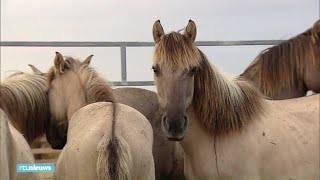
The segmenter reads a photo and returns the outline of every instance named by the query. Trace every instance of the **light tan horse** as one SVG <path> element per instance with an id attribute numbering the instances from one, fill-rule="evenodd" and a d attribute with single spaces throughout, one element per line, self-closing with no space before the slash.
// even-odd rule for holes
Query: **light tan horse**
<path id="1" fill-rule="evenodd" d="M 305 96 L 308 90 L 312 90 L 313 92 L 320 93 L 320 25 L 320 20 L 316 21 L 313 26 L 313 27 L 298 35 L 286 41 L 265 50 L 260 53 L 256 58 L 240 76 L 252 81 L 254 84 L 263 94 L 272 99 L 287 99 Z"/>
<path id="2" fill-rule="evenodd" d="M 46 132 L 50 119 L 49 112 L 49 107 L 46 92 L 46 78 L 39 74 L 31 74 L 22 72 L 18 72 L 5 79 L 0 85 L 0 108 L 6 113 L 14 127 L 18 129 L 24 136 L 27 140 L 29 144 L 42 135 Z"/>
<path id="3" fill-rule="evenodd" d="M 35 163 L 34 158 L 30 148 L 27 142 L 20 132 L 12 126 L 10 122 L 8 117 L 0 107 L 0 180 L 35 180 L 39 179 L 39 175 L 35 173 L 18 173 L 16 167 L 17 163 Z"/>
<path id="4" fill-rule="evenodd" d="M 92 56 L 89 56 L 85 61 L 81 62 L 69 57 L 65 59 L 58 51 L 54 61 L 54 65 L 48 73 L 48 79 L 49 87 L 48 91 L 50 108 L 52 118 L 57 121 L 68 125 L 67 144 L 63 149 L 57 163 L 56 171 L 54 175 L 56 179 L 112 179 L 155 179 L 154 162 L 152 154 L 153 132 L 150 124 L 146 118 L 140 113 L 134 109 L 128 106 L 114 103 L 114 98 L 111 89 L 106 81 L 101 78 L 89 65 Z"/>
<path id="5" fill-rule="evenodd" d="M 164 110 L 164 115 L 162 119 L 162 128 L 165 135 L 172 140 L 179 141 L 184 151 L 184 170 L 187 179 L 214 179 L 218 178 L 227 179 L 318 179 L 320 175 L 319 154 L 319 94 L 302 98 L 279 101 L 269 101 L 264 99 L 256 89 L 248 82 L 240 78 L 229 80 L 213 66 L 209 62 L 205 55 L 198 49 L 194 43 L 196 36 L 196 24 L 190 19 L 183 35 L 177 32 L 165 34 L 159 20 L 155 22 L 153 28 L 153 35 L 155 43 L 153 68 L 154 72 L 154 79 L 157 87 L 159 103 Z"/>

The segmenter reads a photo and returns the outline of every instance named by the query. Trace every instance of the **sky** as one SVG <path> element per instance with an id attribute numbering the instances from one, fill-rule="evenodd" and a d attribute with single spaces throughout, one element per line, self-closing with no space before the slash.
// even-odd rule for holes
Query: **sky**
<path id="1" fill-rule="evenodd" d="M 190 18 L 197 24 L 197 34 L 196 41 L 237 40 L 285 40 L 310 28 L 315 21 L 319 19 L 319 0 L 243 0 L 239 1 L 233 0 L 150 0 L 76 0 L 1 0 L 1 41 L 153 41 L 152 34 L 152 26 L 155 21 L 160 19 L 165 32 L 177 31 L 186 26 Z M 59 47 L 55 48 L 37 47 L 1 47 L 1 79 L 7 77 L 11 72 L 16 70 L 29 71 L 27 64 L 33 64 L 46 72 L 53 64 L 54 52 L 58 51 L 65 55 L 83 59 L 94 53 L 92 64 L 106 79 L 113 81 L 121 81 L 120 48 L 67 48 Z M 270 46 L 231 46 L 229 47 L 200 47 L 208 57 L 212 63 L 218 66 L 228 74 L 237 75 L 242 72 L 257 55 L 261 51 Z M 127 48 L 127 57 L 128 81 L 152 80 L 153 76 L 151 68 L 153 47 Z"/>

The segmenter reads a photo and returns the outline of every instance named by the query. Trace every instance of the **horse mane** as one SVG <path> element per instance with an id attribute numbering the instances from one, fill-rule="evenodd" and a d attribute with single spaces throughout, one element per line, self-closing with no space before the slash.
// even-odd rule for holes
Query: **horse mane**
<path id="1" fill-rule="evenodd" d="M 254 77 L 258 77 L 258 85 L 261 89 L 264 94 L 268 96 L 272 97 L 278 92 L 285 88 L 303 88 L 303 74 L 307 67 L 312 66 L 320 66 L 320 58 L 316 58 L 313 47 L 319 40 L 319 32 L 320 20 L 313 24 L 313 27 L 298 35 L 286 41 L 272 47 L 266 49 L 262 51 L 248 67 L 240 76 L 242 76 L 248 79 L 252 79 Z"/>
<path id="2" fill-rule="evenodd" d="M 224 75 L 219 72 L 217 68 L 210 64 L 206 56 L 199 50 L 201 57 L 199 69 L 198 73 L 195 75 L 194 86 L 194 90 L 193 107 L 203 126 L 216 135 L 225 134 L 243 129 L 258 117 L 265 111 L 264 101 L 262 96 L 258 90 L 249 82 L 239 77 L 232 80 L 227 79 Z"/>
<path id="3" fill-rule="evenodd" d="M 40 136 L 45 133 L 50 119 L 49 108 L 47 96 L 46 91 L 46 80 L 44 76 L 20 72 L 18 72 L 13 74 L 3 81 L 0 86 L 0 106 L 7 115 L 14 126 L 22 133 L 29 143 Z"/>
<path id="4" fill-rule="evenodd" d="M 115 102 L 115 99 L 112 92 L 112 89 L 109 83 L 105 80 L 91 67 L 87 64 L 83 64 L 78 60 L 71 57 L 66 57 L 65 62 L 65 67 L 63 68 L 70 70 L 74 72 L 78 75 L 80 82 L 81 80 L 83 90 L 85 91 L 86 97 L 86 103 L 89 104 L 97 102 Z M 48 75 L 48 79 L 49 85 L 55 76 L 54 67 L 52 67 L 48 72 L 47 77 Z"/>

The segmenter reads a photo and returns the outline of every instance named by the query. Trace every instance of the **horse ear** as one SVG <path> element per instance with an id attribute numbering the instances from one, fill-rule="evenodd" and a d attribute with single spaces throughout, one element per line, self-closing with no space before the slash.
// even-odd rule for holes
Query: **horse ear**
<path id="1" fill-rule="evenodd" d="M 153 25 L 153 38 L 155 43 L 158 43 L 160 40 L 164 35 L 164 31 L 160 22 L 160 20 L 157 20 Z"/>
<path id="2" fill-rule="evenodd" d="M 197 32 L 196 25 L 197 24 L 193 23 L 195 22 L 190 19 L 185 31 L 185 35 L 189 40 L 193 42 L 195 41 Z"/>
<path id="3" fill-rule="evenodd" d="M 91 55 L 89 56 L 81 63 L 82 65 L 85 64 L 89 65 L 91 62 L 91 60 L 94 55 Z"/>
<path id="4" fill-rule="evenodd" d="M 319 37 L 318 34 L 320 31 L 320 20 L 319 20 L 314 23 L 312 28 L 311 31 L 312 36 L 311 37 L 313 43 L 316 43 Z"/>
<path id="5" fill-rule="evenodd" d="M 62 74 L 64 69 L 64 66 L 65 62 L 61 53 L 57 52 L 56 51 L 56 55 L 54 60 L 55 72 L 55 73 Z"/>
<path id="6" fill-rule="evenodd" d="M 34 74 L 38 75 L 42 75 L 45 73 L 42 72 L 37 68 L 33 65 L 32 64 L 28 64 L 28 65 L 32 70 Z"/>

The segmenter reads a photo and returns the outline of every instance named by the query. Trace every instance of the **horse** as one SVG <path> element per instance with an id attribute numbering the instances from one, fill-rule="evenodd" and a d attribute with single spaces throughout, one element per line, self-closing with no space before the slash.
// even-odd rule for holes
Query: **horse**
<path id="1" fill-rule="evenodd" d="M 0 179 L 21 180 L 34 180 L 41 179 L 37 173 L 18 173 L 16 167 L 17 163 L 34 163 L 35 161 L 31 150 L 27 142 L 21 133 L 12 125 L 10 120 L 4 111 L 0 107 L 0 130 L 1 128 L 0 135 Z"/>
<path id="2" fill-rule="evenodd" d="M 229 79 L 213 65 L 209 61 L 205 54 L 198 49 L 195 43 L 197 29 L 195 23 L 190 19 L 183 33 L 175 32 L 165 34 L 159 19 L 153 24 L 153 37 L 155 44 L 153 58 L 154 79 L 157 90 L 159 103 L 164 112 L 161 122 L 163 132 L 168 139 L 179 142 L 184 152 L 184 172 L 187 179 L 311 179 L 319 179 L 319 152 L 319 95 L 315 95 L 293 99 L 278 101 L 267 101 L 263 96 L 250 82 L 240 77 Z"/>
<path id="3" fill-rule="evenodd" d="M 16 72 L 4 80 L 0 85 L 0 107 L 6 114 L 15 128 L 19 130 L 30 144 L 45 133 L 50 122 L 49 106 L 46 91 L 46 79 L 43 75 L 35 73 L 34 74 L 22 72 Z"/>
<path id="4" fill-rule="evenodd" d="M 152 155 L 153 133 L 151 125 L 145 117 L 136 110 L 128 106 L 121 104 L 115 102 L 111 88 L 107 82 L 89 65 L 91 61 L 92 55 L 87 58 L 82 62 L 70 57 L 64 57 L 57 51 L 54 61 L 54 66 L 47 72 L 48 96 L 52 120 L 62 124 L 68 125 L 67 141 L 57 161 L 56 170 L 54 174 L 55 179 L 144 179 L 155 179 L 154 164 L 154 160 Z"/>
<path id="5" fill-rule="evenodd" d="M 162 132 L 161 127 L 161 118 L 163 113 L 159 107 L 157 96 L 155 92 L 144 89 L 138 88 L 118 88 L 111 90 L 117 102 L 131 107 L 135 109 L 144 115 L 149 121 L 153 129 L 154 134 L 153 135 L 154 142 L 153 143 L 153 153 L 155 165 L 155 175 L 156 179 L 161 180 L 161 179 L 166 180 L 172 179 L 173 180 L 183 180 L 185 179 L 183 171 L 183 152 L 179 144 L 175 142 L 168 141 Z M 67 128 L 63 129 L 59 128 L 59 125 L 55 126 L 51 126 L 49 132 L 49 137 L 47 138 L 53 148 L 61 149 L 65 146 L 67 139 L 66 141 Z M 43 72 L 33 65 L 29 65 L 31 66 L 34 73 L 46 75 Z"/>
<path id="6" fill-rule="evenodd" d="M 313 24 L 315 25 L 304 32 L 286 41 L 262 51 L 255 59 L 244 71 L 240 76 L 252 81 L 255 86 L 269 99 L 280 100 L 305 96 L 309 90 L 310 90 L 316 93 L 320 93 L 320 38 L 319 40 L 320 32 L 320 19 Z"/>

